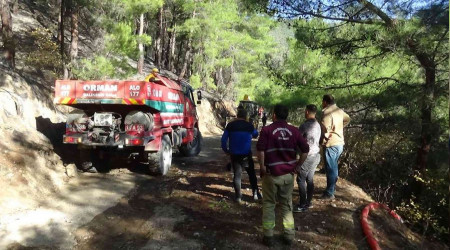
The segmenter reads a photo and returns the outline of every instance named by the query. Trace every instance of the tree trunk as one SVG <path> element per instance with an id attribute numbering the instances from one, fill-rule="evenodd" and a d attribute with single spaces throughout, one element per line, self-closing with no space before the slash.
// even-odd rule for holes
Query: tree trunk
<path id="1" fill-rule="evenodd" d="M 179 77 L 180 78 L 184 78 L 187 71 L 189 60 L 190 62 L 190 56 L 192 48 L 191 47 L 191 39 L 190 37 L 187 43 L 186 50 L 186 51 L 183 62 L 183 66 L 180 72 Z"/>
<path id="2" fill-rule="evenodd" d="M 174 65 L 175 57 L 176 39 L 176 29 L 174 26 L 173 29 L 169 34 L 170 34 L 169 43 L 169 47 L 168 62 L 168 66 L 169 70 L 173 72 L 175 68 L 175 63 Z"/>
<path id="3" fill-rule="evenodd" d="M 60 7 L 60 13 L 58 17 L 58 32 L 57 39 L 60 45 L 60 52 L 61 56 L 64 56 L 64 42 L 63 44 L 64 38 L 64 17 L 65 9 L 64 5 L 65 1 L 63 0 L 58 0 L 58 3 Z"/>
<path id="4" fill-rule="evenodd" d="M 163 34 L 163 9 L 162 7 L 158 13 L 158 18 L 157 16 L 158 22 L 158 28 L 157 37 L 155 43 L 155 64 L 159 67 L 161 66 L 162 58 L 162 46 L 161 42 Z"/>
<path id="5" fill-rule="evenodd" d="M 60 47 L 60 53 L 62 61 L 63 73 L 63 79 L 66 79 L 65 80 L 69 78 L 69 74 L 67 66 L 66 58 L 65 43 L 65 32 L 64 34 L 65 28 L 64 21 L 66 14 L 66 1 L 64 0 L 59 0 L 60 8 L 60 14 L 58 18 L 58 25 L 59 29 L 58 36 L 58 40 Z"/>
<path id="6" fill-rule="evenodd" d="M 144 46 L 141 40 L 138 45 L 139 51 L 139 57 L 137 65 L 137 69 L 139 74 L 141 74 L 143 73 L 144 61 Z M 143 35 L 144 27 L 144 14 L 141 14 L 140 17 L 139 32 L 139 36 L 141 36 Z"/>
<path id="7" fill-rule="evenodd" d="M 176 70 L 178 73 L 181 72 L 181 67 L 182 67 L 181 65 L 182 61 L 181 61 L 183 49 L 184 42 L 182 41 L 183 39 L 183 37 L 181 41 L 180 39 L 179 42 L 177 43 L 179 43 L 177 51 L 176 62 Z"/>
<path id="8" fill-rule="evenodd" d="M 436 80 L 436 66 L 434 60 L 428 55 L 418 49 L 415 41 L 411 39 L 406 42 L 408 46 L 420 63 L 425 72 L 425 84 L 423 85 L 422 96 L 421 119 L 421 126 L 420 145 L 418 149 L 416 163 L 416 170 L 418 170 L 423 179 L 424 175 L 425 177 L 428 161 L 428 154 L 431 148 L 431 141 L 433 128 L 432 123 L 432 111 L 434 107 L 434 95 Z M 417 195 L 423 190 L 423 183 L 418 183 L 415 191 Z"/>
<path id="9" fill-rule="evenodd" d="M 18 0 L 11 0 L 11 5 L 9 6 L 12 6 L 12 13 L 17 14 L 19 6 L 18 4 Z"/>
<path id="10" fill-rule="evenodd" d="M 419 173 L 424 177 L 426 173 L 427 163 L 427 157 L 431 147 L 431 143 L 432 121 L 432 112 L 434 101 L 434 94 L 435 78 L 436 74 L 434 66 L 425 68 L 425 76 L 426 74 L 425 84 L 423 87 L 423 92 L 421 114 L 422 112 L 421 123 L 422 126 L 421 131 L 421 143 L 418 155 L 418 161 L 417 159 Z"/>
<path id="11" fill-rule="evenodd" d="M 71 41 L 70 54 L 70 58 L 71 62 L 77 58 L 78 54 L 78 48 L 79 30 L 78 25 L 79 11 L 78 7 L 73 7 L 72 5 L 71 16 Z"/>
<path id="12" fill-rule="evenodd" d="M 163 15 L 162 24 L 162 34 L 161 39 L 162 39 L 161 43 L 162 51 L 161 63 L 161 67 L 167 68 L 168 46 L 168 38 L 166 21 Z M 164 12 L 163 13 L 164 15 Z"/>
<path id="13" fill-rule="evenodd" d="M 3 43 L 3 57 L 8 66 L 14 69 L 15 67 L 15 45 L 12 28 L 12 19 L 10 6 L 10 2 L 7 0 L 0 0 L 0 7 L 1 7 L 0 11 L 2 26 L 1 30 Z"/>
<path id="14" fill-rule="evenodd" d="M 188 35 L 188 40 L 186 48 L 186 53 L 184 57 L 183 66 L 179 75 L 179 78 L 184 78 L 188 70 L 189 62 L 191 61 L 192 45 L 192 38 L 190 37 L 192 32 L 192 29 Z M 192 18 L 195 18 L 196 16 L 196 11 L 194 10 L 192 14 Z"/>
<path id="15" fill-rule="evenodd" d="M 71 42 L 69 56 L 69 64 L 73 64 L 78 55 L 78 48 L 79 30 L 78 25 L 79 11 L 79 7 L 73 4 L 71 0 L 69 8 L 71 20 Z M 66 64 L 65 66 L 64 73 L 64 77 L 65 79 L 73 77 L 72 76 L 70 67 L 68 68 Z"/>

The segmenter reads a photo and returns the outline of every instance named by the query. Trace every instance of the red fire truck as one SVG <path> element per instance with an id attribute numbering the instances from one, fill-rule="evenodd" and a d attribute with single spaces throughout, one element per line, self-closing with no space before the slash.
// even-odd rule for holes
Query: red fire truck
<path id="1" fill-rule="evenodd" d="M 67 115 L 66 131 L 62 141 L 66 144 L 77 144 L 80 151 L 80 167 L 86 169 L 100 167 L 107 162 L 110 154 L 123 153 L 134 159 L 144 159 L 148 161 L 151 169 L 155 169 L 162 175 L 166 175 L 172 163 L 172 147 L 178 147 L 181 154 L 185 156 L 193 156 L 198 155 L 201 149 L 202 138 L 199 128 L 193 89 L 187 82 L 174 80 L 156 73 L 147 81 L 117 81 L 113 80 L 99 81 L 57 80 L 55 86 L 55 103 L 76 108 Z M 200 103 L 201 93 L 199 93 L 197 103 Z"/>

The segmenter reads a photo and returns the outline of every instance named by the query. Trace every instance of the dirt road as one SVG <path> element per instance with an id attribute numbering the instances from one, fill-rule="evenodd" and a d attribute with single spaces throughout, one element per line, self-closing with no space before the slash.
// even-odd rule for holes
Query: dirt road
<path id="1" fill-rule="evenodd" d="M 204 145 L 202 153 L 197 157 L 189 158 L 175 157 L 170 173 L 166 177 L 150 176 L 145 173 L 135 173 L 143 176 L 137 183 L 134 189 L 114 206 L 97 215 L 88 223 L 78 228 L 74 233 L 77 244 L 74 249 L 266 249 L 261 243 L 261 201 L 253 201 L 247 175 L 243 176 L 244 204 L 240 205 L 233 202 L 232 174 L 225 169 L 227 159 L 220 149 L 220 137 L 204 137 Z M 333 202 L 316 202 L 316 208 L 305 214 L 295 214 L 297 229 L 297 240 L 292 249 L 354 248 L 365 248 L 365 242 L 360 230 L 357 209 L 360 205 L 351 200 L 343 199 Z M 325 182 L 324 175 L 317 175 L 318 196 Z M 354 192 L 358 198 L 358 190 L 349 189 L 348 192 Z M 362 199 L 355 201 L 362 204 L 366 201 Z M 279 220 L 277 230 L 281 230 Z M 339 196 L 346 195 L 340 191 Z M 280 241 L 278 247 L 282 246 Z"/>
<path id="2" fill-rule="evenodd" d="M 166 176 L 150 176 L 143 172 L 144 178 L 138 181 L 135 188 L 117 204 L 98 215 L 91 221 L 76 230 L 74 234 L 77 242 L 76 249 L 210 249 L 260 248 L 258 228 L 260 219 L 260 212 L 259 203 L 251 201 L 248 180 L 243 185 L 246 204 L 242 205 L 235 204 L 232 200 L 233 192 L 231 185 L 232 174 L 225 170 L 226 159 L 220 148 L 219 137 L 205 137 L 203 149 L 199 156 L 191 158 L 179 157 L 175 156 L 170 173 Z"/>
<path id="3" fill-rule="evenodd" d="M 33 211 L 17 211 L 4 228 L 2 232 L 11 233 L 15 217 L 20 225 L 13 229 L 15 237 L 7 235 L 7 240 L 3 240 L 10 248 L 35 247 L 41 249 L 266 249 L 261 243 L 261 203 L 252 199 L 247 175 L 243 174 L 243 204 L 239 205 L 233 201 L 232 174 L 224 168 L 227 160 L 220 148 L 220 136 L 205 137 L 203 149 L 199 156 L 190 158 L 175 156 L 171 170 L 167 176 L 154 176 L 148 173 L 146 164 L 136 164 L 131 168 L 116 168 L 105 174 L 83 174 L 64 194 L 57 197 L 49 197 Z M 370 199 L 359 189 L 344 181 L 340 181 L 337 192 L 338 199 L 333 202 L 316 201 L 314 208 L 307 213 L 295 214 L 297 231 L 296 236 L 297 240 L 291 249 L 323 249 L 327 248 L 346 249 L 365 248 L 365 242 L 360 229 L 357 210 Z M 316 196 L 319 196 L 325 185 L 325 176 L 316 174 Z M 276 229 L 280 231 L 281 221 L 277 221 Z M 293 200 L 298 200 L 296 191 Z M 36 217 L 40 219 L 40 223 L 36 222 Z"/>

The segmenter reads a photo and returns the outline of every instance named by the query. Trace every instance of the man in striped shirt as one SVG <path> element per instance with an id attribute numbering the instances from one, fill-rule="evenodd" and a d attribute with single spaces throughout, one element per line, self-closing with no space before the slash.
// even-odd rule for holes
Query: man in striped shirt
<path id="1" fill-rule="evenodd" d="M 257 154 L 260 165 L 260 173 L 262 180 L 263 202 L 263 230 L 264 234 L 263 243 L 268 246 L 273 246 L 273 230 L 275 226 L 275 207 L 277 203 L 281 206 L 284 230 L 283 241 L 289 245 L 293 242 L 295 233 L 294 226 L 292 195 L 294 184 L 294 173 L 297 166 L 301 166 L 307 157 L 309 150 L 309 146 L 297 128 L 288 124 L 286 120 L 288 116 L 288 108 L 283 105 L 279 104 L 274 107 L 274 112 L 272 118 L 273 122 L 272 124 L 262 128 L 259 139 L 257 143 Z M 296 158 L 296 154 L 298 148 L 301 152 L 299 161 Z"/>

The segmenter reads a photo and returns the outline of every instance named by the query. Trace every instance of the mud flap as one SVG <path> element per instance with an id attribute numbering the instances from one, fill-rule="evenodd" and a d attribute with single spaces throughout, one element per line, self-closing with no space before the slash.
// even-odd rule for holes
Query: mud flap
<path id="1" fill-rule="evenodd" d="M 161 136 L 156 136 L 155 139 L 148 142 L 145 147 L 145 151 L 159 151 L 161 147 Z"/>

